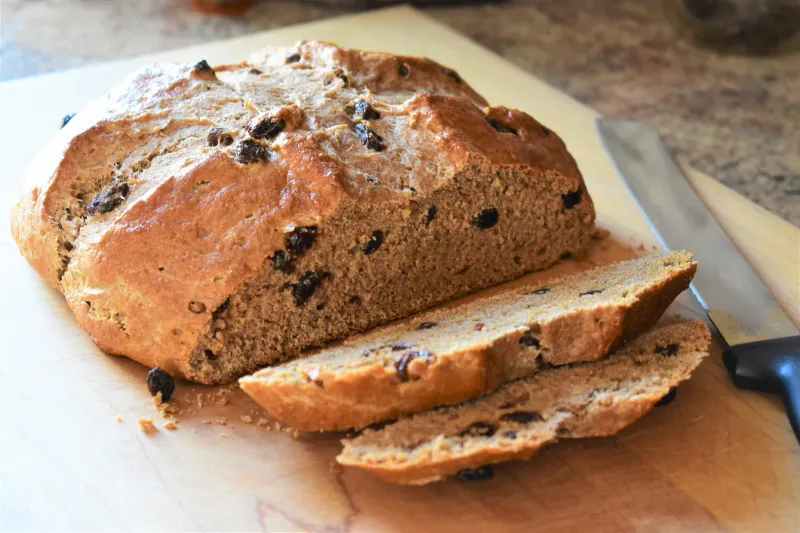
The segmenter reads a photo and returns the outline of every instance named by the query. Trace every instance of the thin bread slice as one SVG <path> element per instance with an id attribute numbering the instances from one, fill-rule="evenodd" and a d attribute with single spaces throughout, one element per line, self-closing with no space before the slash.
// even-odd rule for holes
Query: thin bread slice
<path id="1" fill-rule="evenodd" d="M 544 446 L 560 439 L 605 436 L 615 434 L 645 414 L 677 384 L 687 379 L 708 353 L 710 334 L 704 323 L 693 321 L 664 326 L 650 331 L 602 361 L 583 363 L 543 370 L 531 377 L 512 382 L 479 399 L 414 415 L 378 429 L 367 429 L 354 439 L 343 441 L 344 449 L 337 459 L 342 465 L 368 470 L 391 482 L 406 484 L 428 484 L 464 470 L 514 459 L 528 459 Z"/>
<path id="2" fill-rule="evenodd" d="M 409 320 L 375 330 L 321 350 L 303 359 L 262 370 L 239 381 L 242 389 L 264 407 L 273 419 L 301 430 L 339 430 L 366 425 L 445 404 L 451 404 L 482 395 L 508 381 L 534 374 L 542 364 L 558 365 L 598 359 L 653 325 L 676 296 L 688 286 L 697 266 L 688 252 L 673 252 L 629 260 L 553 280 L 536 287 L 524 287 L 421 314 Z"/>

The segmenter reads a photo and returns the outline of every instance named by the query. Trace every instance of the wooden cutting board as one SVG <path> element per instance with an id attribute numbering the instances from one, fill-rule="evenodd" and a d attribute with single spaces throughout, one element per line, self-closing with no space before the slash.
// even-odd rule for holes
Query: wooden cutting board
<path id="1" fill-rule="evenodd" d="M 716 351 L 670 405 L 657 410 L 616 437 L 562 443 L 548 449 L 529 462 L 501 465 L 492 481 L 471 484 L 455 480 L 420 488 L 390 486 L 357 471 L 337 472 L 330 467 L 339 448 L 337 436 L 292 436 L 257 426 L 258 408 L 243 393 L 179 383 L 176 396 L 183 409 L 177 431 L 164 430 L 144 385 L 146 370 L 132 362 L 103 355 L 78 327 L 59 295 L 45 286 L 21 258 L 5 224 L 0 233 L 2 371 L 0 375 L 0 527 L 4 530 L 46 530 L 405 531 L 409 530 L 468 531 L 800 531 L 800 454 L 778 400 L 772 397 L 737 391 L 729 382 Z M 22 169 L 57 128 L 62 115 L 77 109 L 139 65 L 158 60 L 233 62 L 266 44 L 290 44 L 299 39 L 323 39 L 354 47 L 426 55 L 455 68 L 492 102 L 524 109 L 558 132 L 577 159 L 599 211 L 599 223 L 613 235 L 596 243 L 588 261 L 564 263 L 557 271 L 574 270 L 633 253 L 623 245 L 642 241 L 649 247 L 654 241 L 634 202 L 601 148 L 593 123 L 596 113 L 463 37 L 409 8 L 397 8 L 273 31 L 187 49 L 8 83 L 0 86 L 0 191 L 4 205 L 11 204 Z M 800 231 L 705 176 L 690 171 L 691 182 L 796 321 L 800 299 Z M 156 418 L 160 433 L 147 437 L 137 426 L 138 417 Z M 685 299 L 672 310 L 692 314 Z"/>

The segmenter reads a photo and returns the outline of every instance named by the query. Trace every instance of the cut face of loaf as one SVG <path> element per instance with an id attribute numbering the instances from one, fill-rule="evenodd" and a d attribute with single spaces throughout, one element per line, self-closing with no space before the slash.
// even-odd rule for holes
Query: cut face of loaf
<path id="1" fill-rule="evenodd" d="M 657 328 L 641 336 L 604 360 L 542 370 L 534 376 L 510 383 L 479 399 L 418 414 L 378 429 L 367 429 L 354 439 L 343 441 L 344 449 L 336 460 L 344 465 L 368 470 L 391 482 L 406 484 L 425 484 L 453 475 L 462 470 L 514 459 L 528 459 L 544 446 L 560 439 L 605 436 L 615 434 L 645 414 L 676 385 L 687 379 L 707 354 L 710 335 L 703 322 L 687 322 Z"/>
<path id="2" fill-rule="evenodd" d="M 417 312 L 439 303 L 550 266 L 565 254 L 583 254 L 593 232 L 594 208 L 577 167 L 558 136 L 525 113 L 501 107 L 490 107 L 453 71 L 427 59 L 350 50 L 319 42 L 303 42 L 292 48 L 271 48 L 242 63 L 213 67 L 202 61 L 192 65 L 154 65 L 136 74 L 73 118 L 30 167 L 12 220 L 13 232 L 23 254 L 42 276 L 61 291 L 78 320 L 101 348 L 204 384 L 226 382 L 268 364 L 290 359 L 305 349 Z"/>
<path id="3" fill-rule="evenodd" d="M 479 396 L 513 379 L 531 375 L 543 366 L 599 359 L 627 340 L 652 327 L 675 297 L 688 287 L 697 266 L 688 252 L 673 252 L 629 260 L 557 279 L 536 287 L 524 287 L 417 315 L 409 320 L 354 337 L 302 359 L 264 369 L 240 380 L 241 388 L 262 405 L 273 419 L 302 430 L 344 430 Z"/>

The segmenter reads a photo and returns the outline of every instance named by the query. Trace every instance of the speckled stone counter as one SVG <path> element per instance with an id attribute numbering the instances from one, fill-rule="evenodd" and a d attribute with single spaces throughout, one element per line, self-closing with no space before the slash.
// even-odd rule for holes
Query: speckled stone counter
<path id="1" fill-rule="evenodd" d="M 521 0 L 497 4 L 428 8 L 424 11 L 603 113 L 627 116 L 656 125 L 679 157 L 800 227 L 800 55 L 760 58 L 718 55 L 677 39 L 657 0 Z M 189 8 L 189 0 L 1 0 L 2 50 L 0 81 L 188 45 L 346 13 L 348 9 L 319 3 L 259 1 L 245 16 L 232 18 L 199 15 Z"/>

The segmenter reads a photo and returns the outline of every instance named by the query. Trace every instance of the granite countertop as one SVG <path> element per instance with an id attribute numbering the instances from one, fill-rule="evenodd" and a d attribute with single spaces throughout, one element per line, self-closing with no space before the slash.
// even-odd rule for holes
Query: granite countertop
<path id="1" fill-rule="evenodd" d="M 799 227 L 800 222 L 800 54 L 763 58 L 722 55 L 695 47 L 677 38 L 674 30 L 663 15 L 662 2 L 634 0 L 597 1 L 589 0 L 519 0 L 502 3 L 422 8 L 426 13 L 463 33 L 602 113 L 627 116 L 656 125 L 678 157 Z M 315 3 L 260 1 L 244 16 L 232 18 L 199 15 L 189 8 L 189 0 L 4 0 L 1 5 L 2 53 L 0 81 L 183 46 L 347 13 L 346 2 L 320 1 Z"/>

